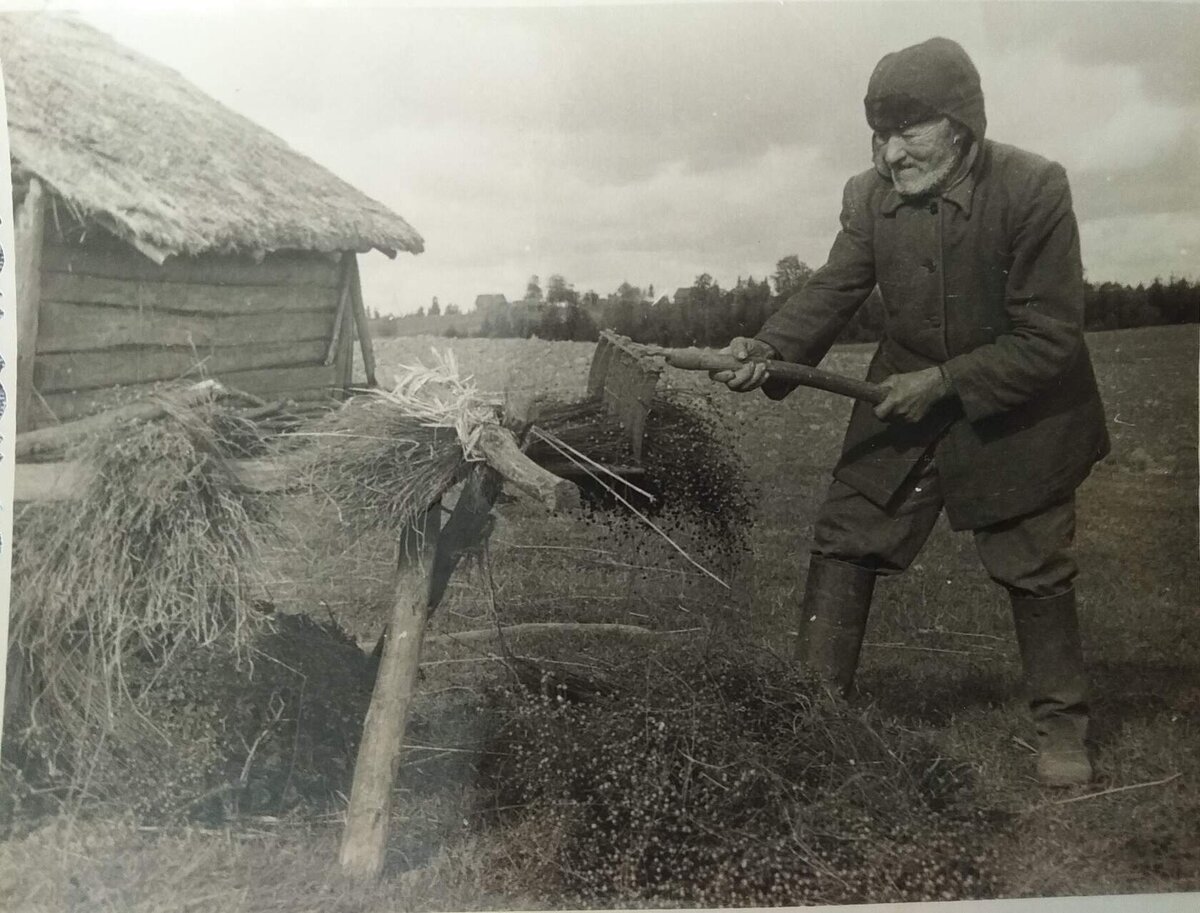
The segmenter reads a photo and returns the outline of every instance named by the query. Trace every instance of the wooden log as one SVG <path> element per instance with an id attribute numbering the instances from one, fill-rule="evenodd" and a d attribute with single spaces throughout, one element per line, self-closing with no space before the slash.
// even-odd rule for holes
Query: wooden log
<path id="1" fill-rule="evenodd" d="M 337 297 L 329 288 L 312 285 L 292 285 L 192 283 L 105 277 L 51 272 L 43 272 L 43 300 L 158 310 L 169 313 L 241 314 L 325 310 L 332 310 Z"/>
<path id="2" fill-rule="evenodd" d="M 694 632 L 701 629 L 694 628 L 683 631 L 660 631 L 641 626 L 618 623 L 529 622 L 489 628 L 448 633 L 427 637 L 425 641 L 426 645 L 447 646 L 458 644 L 471 644 L 530 633 L 559 633 L 614 634 L 625 636 L 662 636 Z"/>
<path id="3" fill-rule="evenodd" d="M 83 496 L 93 477 L 93 472 L 86 464 L 76 461 L 50 463 L 19 463 L 15 465 L 13 498 L 15 503 L 75 500 Z"/>
<path id="4" fill-rule="evenodd" d="M 407 720 L 415 694 L 422 638 L 429 613 L 427 579 L 439 533 L 440 505 L 435 503 L 426 513 L 423 528 L 406 537 L 401 544 L 401 555 L 393 585 L 393 602 L 386 639 L 356 761 L 349 805 L 339 855 L 340 864 L 347 874 L 364 879 L 376 878 L 382 873 L 390 822 L 392 791 L 400 759 Z"/>
<path id="5" fill-rule="evenodd" d="M 285 395 L 292 400 L 329 399 L 337 391 L 334 368 L 317 365 L 281 367 L 222 373 L 219 378 L 225 386 L 267 399 Z M 167 385 L 162 382 L 90 391 L 48 394 L 43 397 L 48 408 L 64 422 L 130 402 L 161 391 Z"/>
<path id="6" fill-rule="evenodd" d="M 307 286 L 334 289 L 338 287 L 340 261 L 335 257 L 314 252 L 283 251 L 269 254 L 259 262 L 250 257 L 209 254 L 197 256 L 171 256 L 161 266 L 115 239 L 103 241 L 93 235 L 85 245 L 77 245 L 47 239 L 43 266 L 47 272 L 114 279 L 183 284 Z M 325 297 L 332 303 L 333 295 L 327 292 Z"/>
<path id="7" fill-rule="evenodd" d="M 343 256 L 343 261 L 336 313 L 333 325 L 333 329 L 323 363 L 328 366 L 336 363 L 343 343 L 342 339 L 345 328 L 346 320 L 350 306 L 349 253 Z"/>
<path id="8" fill-rule="evenodd" d="M 68 391 L 83 391 L 182 378 L 191 375 L 225 375 L 244 371 L 319 363 L 325 347 L 324 339 L 196 349 L 177 349 L 142 347 L 101 351 L 46 354 L 39 357 L 35 372 L 35 383 L 43 395 Z"/>
<path id="9" fill-rule="evenodd" d="M 45 300 L 40 311 L 37 350 L 39 354 L 101 350 L 124 346 L 181 346 L 201 348 L 305 340 L 326 340 L 331 336 L 334 320 L 334 309 L 263 314 L 178 313 L 132 307 Z"/>
<path id="10" fill-rule="evenodd" d="M 81 461 L 64 461 L 49 463 L 17 463 L 15 467 L 14 502 L 29 503 L 77 500 L 84 496 L 94 477 L 94 469 Z M 263 493 L 286 491 L 297 484 L 294 467 L 285 459 L 256 459 L 231 461 L 230 466 L 238 483 L 248 490 Z"/>
<path id="11" fill-rule="evenodd" d="M 377 387 L 376 365 L 369 323 L 362 294 L 360 275 L 356 257 L 349 255 L 354 257 L 350 286 L 351 300 L 362 355 L 367 387 Z"/>
<path id="12" fill-rule="evenodd" d="M 479 546 L 491 534 L 491 512 L 500 492 L 502 479 L 498 471 L 489 465 L 477 463 L 466 480 L 452 511 L 440 534 L 439 544 L 435 552 L 428 582 L 428 603 L 431 612 L 440 604 L 452 575 L 465 553 Z"/>
<path id="13" fill-rule="evenodd" d="M 534 462 L 521 451 L 512 432 L 497 425 L 485 425 L 479 438 L 478 447 L 488 463 L 508 482 L 520 492 L 538 501 L 551 511 L 559 511 L 571 508 L 577 508 L 580 504 L 580 491 L 574 484 L 547 471 Z"/>
<path id="14" fill-rule="evenodd" d="M 39 179 L 31 178 L 26 195 L 14 218 L 17 344 L 17 364 L 15 416 L 17 433 L 34 427 L 34 415 L 32 409 L 34 404 L 35 362 L 39 329 L 39 310 L 41 298 L 42 258 L 42 244 L 44 230 L 45 197 Z"/>
<path id="15" fill-rule="evenodd" d="M 21 433 L 15 438 L 15 459 L 20 460 L 61 449 L 73 442 L 119 423 L 151 420 L 166 413 L 161 401 L 149 399 L 68 423 Z M 223 393 L 223 389 L 216 381 L 209 379 L 174 393 L 174 400 L 184 406 L 191 406 Z"/>

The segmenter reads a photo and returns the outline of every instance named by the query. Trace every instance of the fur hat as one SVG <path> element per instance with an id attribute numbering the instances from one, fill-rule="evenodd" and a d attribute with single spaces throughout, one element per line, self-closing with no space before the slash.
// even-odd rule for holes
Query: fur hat
<path id="1" fill-rule="evenodd" d="M 902 129 L 907 125 L 942 116 L 946 116 L 969 129 L 976 141 L 983 141 L 986 129 L 984 101 L 979 74 L 966 52 L 955 41 L 935 36 L 924 42 L 884 56 L 872 74 L 864 101 L 867 120 L 872 129 L 883 131 Z"/>

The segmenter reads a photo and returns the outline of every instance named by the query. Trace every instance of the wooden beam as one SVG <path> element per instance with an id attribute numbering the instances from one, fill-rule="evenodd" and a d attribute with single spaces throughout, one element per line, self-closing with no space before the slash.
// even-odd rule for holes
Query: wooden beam
<path id="1" fill-rule="evenodd" d="M 434 555 L 428 583 L 428 604 L 431 612 L 439 605 L 445 593 L 452 575 L 464 554 L 477 547 L 490 536 L 492 520 L 491 512 L 501 490 L 502 480 L 500 474 L 492 467 L 486 464 L 476 463 L 469 474 L 450 515 L 441 531 L 438 545 Z"/>
<path id="2" fill-rule="evenodd" d="M 360 276 L 356 258 L 354 254 L 349 254 L 353 260 L 350 289 L 353 312 L 362 354 L 367 386 L 372 388 L 377 386 L 375 357 L 368 319 L 362 294 Z"/>
<path id="3" fill-rule="evenodd" d="M 338 287 L 340 261 L 334 257 L 316 253 L 283 251 L 269 254 L 259 262 L 252 257 L 209 254 L 194 256 L 171 256 L 161 266 L 118 241 L 89 240 L 85 245 L 49 242 L 44 253 L 44 267 L 47 272 L 128 281 L 162 282 L 178 285 L 265 286 L 318 287 L 326 289 L 326 299 L 332 302 L 331 290 Z"/>
<path id="4" fill-rule="evenodd" d="M 13 498 L 15 503 L 76 500 L 83 496 L 94 474 L 90 467 L 80 461 L 49 463 L 19 463 L 15 465 Z"/>
<path id="5" fill-rule="evenodd" d="M 15 440 L 15 459 L 20 460 L 61 449 L 73 442 L 119 423 L 151 420 L 165 414 L 165 408 L 159 400 L 148 399 L 65 424 L 19 433 Z M 182 406 L 191 406 L 223 393 L 223 389 L 216 381 L 206 380 L 175 393 L 173 399 Z"/>
<path id="6" fill-rule="evenodd" d="M 278 313 L 259 314 L 175 313 L 155 309 L 47 300 L 43 298 L 40 310 L 37 349 L 39 354 L 104 350 L 125 346 L 193 347 L 203 349 L 211 347 L 307 340 L 329 340 L 335 316 L 332 304 L 320 310 L 289 312 L 284 318 Z"/>
<path id="7" fill-rule="evenodd" d="M 78 500 L 84 496 L 94 476 L 94 469 L 81 461 L 65 461 L 46 463 L 17 463 L 15 469 L 14 502 L 25 503 Z M 297 485 L 295 469 L 285 460 L 233 460 L 229 464 L 237 481 L 248 490 L 263 493 L 285 491 Z"/>
<path id="8" fill-rule="evenodd" d="M 559 511 L 578 507 L 580 503 L 580 491 L 574 484 L 545 470 L 521 451 L 512 432 L 500 426 L 488 424 L 482 429 L 478 445 L 486 460 L 502 477 L 520 492 L 538 501 L 550 511 Z"/>
<path id="9" fill-rule="evenodd" d="M 353 252 L 346 252 L 346 270 L 345 309 L 342 316 L 341 332 L 342 336 L 337 355 L 337 361 L 340 371 L 338 383 L 345 395 L 349 395 L 350 388 L 353 384 L 354 374 L 355 329 L 356 325 L 353 311 L 352 276 L 355 266 L 355 256 Z"/>
<path id="10" fill-rule="evenodd" d="M 218 379 L 227 387 L 259 396 L 265 399 L 284 397 L 294 400 L 332 398 L 337 390 L 335 368 L 317 364 L 308 365 L 286 366 L 252 370 L 222 372 Z M 49 410 L 64 421 L 95 413 L 101 410 L 128 404 L 132 401 L 160 392 L 166 384 L 154 383 L 74 393 L 54 393 L 43 396 Z"/>
<path id="11" fill-rule="evenodd" d="M 338 297 L 338 302 L 332 332 L 323 364 L 327 366 L 335 364 L 338 356 L 345 324 L 345 320 L 350 303 L 349 265 L 344 260 L 343 264 Z"/>
<path id="12" fill-rule="evenodd" d="M 44 395 L 66 392 L 81 392 L 124 386 L 174 380 L 191 376 L 231 376 L 239 372 L 317 364 L 324 353 L 325 338 L 202 348 L 133 347 L 109 350 L 43 354 L 39 356 L 35 374 L 36 387 Z"/>
<path id="13" fill-rule="evenodd" d="M 432 646 L 446 646 L 476 643 L 532 633 L 559 633 L 614 634 L 625 636 L 661 636 L 684 633 L 694 633 L 698 628 L 685 631 L 661 631 L 635 625 L 612 623 L 530 622 L 487 628 L 448 633 L 427 637 L 425 643 Z"/>
<path id="14" fill-rule="evenodd" d="M 339 853 L 339 862 L 346 874 L 363 879 L 376 879 L 383 871 L 392 805 L 392 790 L 398 768 L 408 716 L 415 696 L 422 641 L 429 613 L 427 580 L 440 531 L 440 503 L 434 503 L 427 511 L 420 529 L 412 531 L 400 544 L 400 558 L 393 584 L 393 600 L 388 632 L 357 755 L 347 816 Z"/>
<path id="15" fill-rule="evenodd" d="M 44 231 L 45 197 L 41 183 L 37 178 L 31 178 L 25 197 L 14 219 L 16 287 L 17 359 L 15 418 L 17 433 L 34 427 L 34 373 L 37 345 L 41 292 L 42 246 Z"/>
<path id="16" fill-rule="evenodd" d="M 216 283 L 193 283 L 99 277 L 46 271 L 43 277 L 43 299 L 56 301 L 158 310 L 168 313 L 195 313 L 240 315 L 333 309 L 336 295 L 328 288 L 308 285 L 223 285 Z"/>

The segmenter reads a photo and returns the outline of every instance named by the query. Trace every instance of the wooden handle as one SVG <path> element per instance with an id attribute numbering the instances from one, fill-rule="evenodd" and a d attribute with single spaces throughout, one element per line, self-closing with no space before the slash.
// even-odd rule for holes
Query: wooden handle
<path id="1" fill-rule="evenodd" d="M 764 360 L 764 364 L 772 377 L 804 386 L 816 388 L 877 404 L 885 398 L 887 392 L 877 384 L 843 376 L 805 365 L 774 360 Z M 664 353 L 667 363 L 671 366 L 687 370 L 736 370 L 749 362 L 741 361 L 732 356 L 696 349 L 671 349 Z"/>

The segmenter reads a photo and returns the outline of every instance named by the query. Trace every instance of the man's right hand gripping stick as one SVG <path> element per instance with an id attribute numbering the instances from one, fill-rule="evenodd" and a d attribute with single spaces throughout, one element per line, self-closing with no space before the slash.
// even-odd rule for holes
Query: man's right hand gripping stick
<path id="1" fill-rule="evenodd" d="M 670 366 L 687 370 L 704 370 L 714 374 L 714 379 L 725 382 L 724 372 L 738 372 L 750 365 L 761 364 L 770 377 L 803 386 L 811 387 L 877 404 L 883 401 L 887 391 L 877 384 L 843 376 L 805 365 L 758 357 L 751 353 L 747 359 L 739 359 L 735 355 L 694 348 L 656 349 Z M 756 383 L 744 389 L 752 389 L 760 384 Z M 748 382 L 753 375 L 747 375 Z"/>

